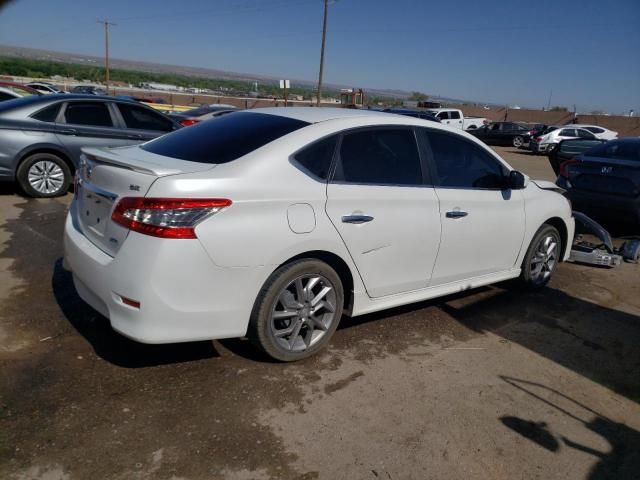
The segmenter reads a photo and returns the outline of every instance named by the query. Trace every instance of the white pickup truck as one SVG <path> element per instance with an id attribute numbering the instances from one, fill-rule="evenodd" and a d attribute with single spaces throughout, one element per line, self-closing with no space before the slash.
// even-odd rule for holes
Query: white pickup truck
<path id="1" fill-rule="evenodd" d="M 482 127 L 485 123 L 489 123 L 488 119 L 480 117 L 465 117 L 461 110 L 457 109 L 437 108 L 439 109 L 429 109 L 428 111 L 440 119 L 441 123 L 465 130 L 478 128 Z"/>

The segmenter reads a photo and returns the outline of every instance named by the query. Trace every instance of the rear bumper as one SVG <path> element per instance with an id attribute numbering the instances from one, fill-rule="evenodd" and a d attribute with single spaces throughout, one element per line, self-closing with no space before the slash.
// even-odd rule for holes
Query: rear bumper
<path id="1" fill-rule="evenodd" d="M 263 282 L 264 267 L 238 268 L 223 268 L 215 265 L 197 240 L 169 240 L 146 236 L 131 232 L 114 258 L 106 254 L 87 239 L 75 223 L 75 201 L 66 220 L 64 238 L 64 264 L 72 273 L 76 289 L 81 298 L 109 320 L 113 329 L 134 340 L 144 343 L 170 343 L 245 336 L 255 297 Z M 122 296 L 140 303 L 140 307 L 136 308 L 123 303 Z"/>

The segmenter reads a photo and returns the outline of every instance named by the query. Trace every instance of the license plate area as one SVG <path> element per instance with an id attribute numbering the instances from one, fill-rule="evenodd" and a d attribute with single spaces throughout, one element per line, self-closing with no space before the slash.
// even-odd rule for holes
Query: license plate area
<path id="1" fill-rule="evenodd" d="M 85 229 L 89 230 L 97 236 L 104 237 L 107 225 L 110 218 L 115 196 L 108 192 L 103 192 L 95 188 L 85 182 L 81 182 L 78 189 L 78 211 L 81 223 Z"/>

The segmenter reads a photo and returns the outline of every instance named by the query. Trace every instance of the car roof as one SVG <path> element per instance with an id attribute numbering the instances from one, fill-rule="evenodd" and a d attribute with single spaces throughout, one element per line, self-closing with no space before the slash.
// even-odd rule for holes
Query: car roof
<path id="1" fill-rule="evenodd" d="M 316 123 L 330 120 L 359 117 L 379 117 L 380 115 L 387 116 L 391 114 L 373 110 L 357 109 L 326 107 L 269 107 L 267 108 L 260 108 L 242 111 L 237 113 L 251 112 L 256 113 L 275 115 L 294 119 L 310 123 Z"/>

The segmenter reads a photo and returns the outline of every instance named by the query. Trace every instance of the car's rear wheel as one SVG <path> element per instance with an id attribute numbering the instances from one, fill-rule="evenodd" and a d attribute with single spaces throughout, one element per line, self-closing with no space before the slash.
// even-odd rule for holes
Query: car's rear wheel
<path id="1" fill-rule="evenodd" d="M 250 320 L 249 335 L 250 339 L 269 356 L 280 361 L 296 361 L 310 356 L 326 346 L 337 327 L 342 315 L 344 299 L 343 287 L 340 278 L 332 268 L 322 261 L 311 259 L 304 259 L 287 264 L 281 267 L 270 276 L 257 297 Z"/>
<path id="2" fill-rule="evenodd" d="M 521 136 L 517 136 L 513 138 L 513 146 L 516 148 L 520 148 L 523 146 L 524 142 L 524 138 Z"/>
<path id="3" fill-rule="evenodd" d="M 48 153 L 37 153 L 26 158 L 20 165 L 17 171 L 16 177 L 20 187 L 26 195 L 33 197 L 53 197 L 64 195 L 68 190 L 72 180 L 72 176 L 70 168 L 63 159 L 56 155 Z"/>
<path id="4" fill-rule="evenodd" d="M 520 279 L 525 286 L 532 289 L 536 289 L 544 287 L 550 280 L 561 258 L 562 246 L 561 236 L 556 228 L 545 223 L 538 231 L 534 237 L 528 249 L 523 261 Z"/>

